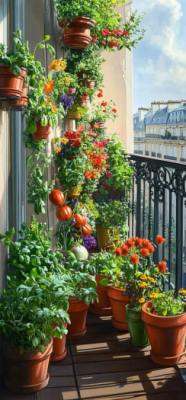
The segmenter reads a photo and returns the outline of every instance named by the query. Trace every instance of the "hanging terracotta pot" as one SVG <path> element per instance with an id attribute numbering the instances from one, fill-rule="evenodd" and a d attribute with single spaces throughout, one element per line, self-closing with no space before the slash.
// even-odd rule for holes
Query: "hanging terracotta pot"
<path id="1" fill-rule="evenodd" d="M 35 133 L 34 132 L 33 136 L 35 140 L 39 140 L 48 139 L 51 132 L 51 128 L 49 124 L 45 125 L 47 126 L 43 126 L 41 125 L 41 121 L 40 119 L 37 123 L 37 129 Z"/>
<path id="2" fill-rule="evenodd" d="M 76 74 L 78 78 L 78 79 L 82 79 L 84 75 L 88 77 L 86 78 L 90 77 L 91 73 L 88 73 L 82 70 L 82 71 L 77 72 Z"/>
<path id="3" fill-rule="evenodd" d="M 66 29 L 65 26 L 66 21 L 62 19 L 59 23 L 59 26 L 63 29 L 64 29 L 63 35 L 63 39 L 64 45 L 69 47 L 73 49 L 77 49 L 79 50 L 87 48 L 90 44 L 91 42 L 90 29 L 94 27 L 94 23 L 90 21 L 90 19 L 86 17 L 82 16 L 78 17 L 76 17 L 69 25 Z"/>
<path id="4" fill-rule="evenodd" d="M 14 111 L 23 111 L 24 109 L 28 104 L 29 99 L 27 95 L 28 93 L 29 88 L 29 84 L 28 84 L 24 86 L 23 85 L 23 89 L 21 97 L 19 100 L 5 101 L 0 101 L 0 109 L 2 109 L 5 111 L 11 110 Z"/>
<path id="5" fill-rule="evenodd" d="M 76 88 L 70 87 L 69 86 L 68 94 L 72 95 L 76 92 Z"/>
<path id="6" fill-rule="evenodd" d="M 67 156 L 66 158 L 67 160 L 71 160 L 76 159 L 76 156 L 74 155 L 70 155 L 72 156 Z"/>
<path id="7" fill-rule="evenodd" d="M 90 81 L 82 81 L 82 84 L 84 87 L 94 89 L 96 81 L 97 80 L 92 80 Z"/>
<path id="8" fill-rule="evenodd" d="M 78 103 L 79 106 L 82 107 L 86 106 L 87 102 L 87 100 L 85 99 L 83 100 L 79 100 Z"/>
<path id="9" fill-rule="evenodd" d="M 62 339 L 54 338 L 53 341 L 53 350 L 51 354 L 50 361 L 50 362 L 54 362 L 59 361 L 65 358 L 67 354 L 67 350 L 65 344 L 66 346 L 66 334 Z M 67 327 L 67 324 L 66 323 L 62 324 L 66 327 Z"/>
<path id="10" fill-rule="evenodd" d="M 27 74 L 27 69 L 25 68 L 21 68 L 22 75 L 15 75 L 14 72 L 10 71 L 10 66 L 8 65 L 0 65 L 0 100 L 5 101 L 14 100 L 18 100 L 21 98 L 23 87 L 23 83 L 25 78 Z"/>
<path id="11" fill-rule="evenodd" d="M 92 128 L 93 129 L 96 124 L 99 124 L 99 129 L 104 129 L 105 127 L 105 122 L 91 122 L 90 125 Z"/>
<path id="12" fill-rule="evenodd" d="M 111 321 L 112 323 L 117 329 L 125 331 L 128 330 L 127 324 L 126 321 L 126 313 L 125 306 L 129 303 L 129 299 L 127 295 L 122 294 L 126 291 L 123 289 L 121 289 L 108 285 L 108 296 L 109 298 L 113 316 Z"/>
<path id="13" fill-rule="evenodd" d="M 151 308 L 153 301 L 149 301 L 142 305 L 142 319 L 145 323 L 149 338 L 151 346 L 151 359 L 156 363 L 161 365 L 165 365 L 172 366 L 180 363 L 185 361 L 185 343 L 186 321 L 186 312 L 180 315 L 167 317 L 160 316 L 147 312 L 147 308 Z M 185 305 L 185 312 L 186 310 L 186 303 Z"/>
<path id="14" fill-rule="evenodd" d="M 44 353 L 42 353 L 37 350 L 30 350 L 26 351 L 22 354 L 20 354 L 19 348 L 11 346 L 7 343 L 5 343 L 5 361 L 4 378 L 5 386 L 9 389 L 15 392 L 20 393 L 31 393 L 36 392 L 44 388 L 48 385 L 49 380 L 48 367 L 50 356 L 52 352 L 53 346 L 53 341 L 51 338 L 49 345 L 45 347 Z"/>
<path id="15" fill-rule="evenodd" d="M 133 310 L 135 309 L 130 309 L 128 305 L 126 305 L 126 318 L 127 324 L 131 339 L 131 344 L 138 347 L 144 347 L 149 345 L 150 344 L 145 324 L 142 319 L 141 316 L 141 311 Z"/>
<path id="16" fill-rule="evenodd" d="M 75 108 L 73 105 L 70 111 L 70 108 L 68 111 L 68 115 L 69 119 L 72 119 L 77 120 L 81 118 L 81 113 L 76 111 L 75 112 Z"/>
<path id="17" fill-rule="evenodd" d="M 112 315 L 112 310 L 110 304 L 108 295 L 107 291 L 107 287 L 104 286 L 100 284 L 100 281 L 105 278 L 108 278 L 104 275 L 98 274 L 96 274 L 96 278 L 97 286 L 96 290 L 98 295 L 99 302 L 93 302 L 95 303 L 91 304 L 89 310 L 93 313 L 102 316 L 108 316 Z"/>
<path id="18" fill-rule="evenodd" d="M 102 228 L 101 224 L 97 224 L 96 227 L 97 232 L 97 236 L 98 246 L 100 250 L 105 249 L 107 246 L 107 242 L 109 239 L 109 232 L 111 236 L 112 234 L 114 239 L 115 238 L 118 237 L 118 233 L 113 231 L 112 229 L 108 229 Z"/>
<path id="19" fill-rule="evenodd" d="M 76 296 L 76 298 L 70 299 L 69 302 L 69 307 L 68 311 L 70 318 L 71 322 L 72 323 L 67 325 L 68 333 L 67 338 L 70 340 L 79 338 L 83 337 L 86 333 L 87 329 L 86 325 L 87 311 L 88 313 L 89 304 L 87 307 L 83 301 L 79 301 Z"/>

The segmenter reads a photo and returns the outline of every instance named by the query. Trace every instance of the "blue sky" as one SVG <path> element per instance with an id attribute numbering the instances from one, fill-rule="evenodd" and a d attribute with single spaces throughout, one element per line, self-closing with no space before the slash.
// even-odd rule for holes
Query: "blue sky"
<path id="1" fill-rule="evenodd" d="M 161 101 L 186 99 L 186 7 L 186 0 L 133 0 L 133 10 L 138 10 L 140 14 L 146 12 L 144 19 L 141 26 L 146 29 L 145 39 L 139 43 L 133 53 L 133 85 L 134 113 L 141 106 L 150 107 L 151 101 Z"/>

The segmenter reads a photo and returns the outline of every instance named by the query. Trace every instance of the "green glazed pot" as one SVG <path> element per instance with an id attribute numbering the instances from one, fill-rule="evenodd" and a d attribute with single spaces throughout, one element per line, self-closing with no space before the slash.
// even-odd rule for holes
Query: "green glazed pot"
<path id="1" fill-rule="evenodd" d="M 147 346 L 150 344 L 146 328 L 144 323 L 141 318 L 141 311 L 138 311 L 130 309 L 128 305 L 126 305 L 126 320 L 131 338 L 131 344 L 138 347 L 142 347 Z"/>

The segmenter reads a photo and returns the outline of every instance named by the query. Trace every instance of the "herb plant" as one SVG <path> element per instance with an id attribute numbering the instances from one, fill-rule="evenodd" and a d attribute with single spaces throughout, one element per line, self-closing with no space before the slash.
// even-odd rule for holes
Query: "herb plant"
<path id="1" fill-rule="evenodd" d="M 167 317 L 179 315 L 184 313 L 185 311 L 185 305 L 181 298 L 177 298 L 176 300 L 173 292 L 168 292 L 166 293 L 160 293 L 153 298 L 152 307 L 147 309 L 148 312 L 159 316 L 167 316 Z"/>

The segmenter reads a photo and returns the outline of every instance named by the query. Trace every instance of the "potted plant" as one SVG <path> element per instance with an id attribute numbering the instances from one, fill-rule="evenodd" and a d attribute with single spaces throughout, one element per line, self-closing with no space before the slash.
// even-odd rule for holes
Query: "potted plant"
<path id="1" fill-rule="evenodd" d="M 98 104 L 94 104 L 91 111 L 92 111 L 90 115 L 88 115 L 87 119 L 90 124 L 92 128 L 101 129 L 105 128 L 105 125 L 106 121 L 110 119 L 114 121 L 117 116 L 117 114 L 116 116 L 117 110 L 114 108 L 115 106 L 114 102 L 111 100 L 108 102 L 102 101 L 102 102 Z M 103 93 L 102 89 L 99 89 L 98 97 L 103 97 Z"/>
<path id="2" fill-rule="evenodd" d="M 151 358 L 156 364 L 171 366 L 181 363 L 185 360 L 185 339 L 186 317 L 186 304 L 182 300 L 182 296 L 185 296 L 186 291 L 182 289 L 179 291 L 180 297 L 176 299 L 172 292 L 160 293 L 151 296 L 151 300 L 142 305 L 142 320 L 144 321 L 148 334 L 151 346 Z"/>
<path id="3" fill-rule="evenodd" d="M 103 82 L 103 75 L 101 72 L 102 67 L 102 63 L 106 61 L 102 57 L 101 59 L 99 53 L 92 52 L 88 57 L 84 57 L 81 61 L 76 63 L 75 66 L 75 71 L 78 77 L 80 83 L 87 88 L 96 89 L 100 88 L 102 86 Z"/>
<path id="4" fill-rule="evenodd" d="M 68 302 L 65 293 L 66 289 L 65 284 L 50 274 L 43 277 L 37 277 L 34 272 L 29 276 L 25 276 L 24 283 L 17 284 L 13 278 L 9 278 L 9 288 L 3 291 L 0 301 L 0 331 L 5 341 L 5 360 L 4 379 L 6 387 L 13 391 L 20 393 L 32 393 L 42 389 L 47 386 L 49 380 L 48 367 L 50 357 L 53 347 L 53 336 L 60 338 L 64 336 L 65 330 L 62 322 L 69 321 L 68 315 L 66 311 L 68 308 Z M 57 324 L 57 329 L 54 325 Z"/>
<path id="5" fill-rule="evenodd" d="M 69 108 L 68 113 L 69 120 L 70 119 L 77 120 L 81 120 L 79 119 L 83 118 L 83 116 L 87 114 L 88 108 L 87 106 L 80 106 L 77 104 L 73 104 L 71 108 Z"/>
<path id="6" fill-rule="evenodd" d="M 53 71 L 52 77 L 54 84 L 54 88 L 55 88 L 59 91 L 60 95 L 64 95 L 68 94 L 73 95 L 76 91 L 77 86 L 78 88 L 78 80 L 76 75 L 71 73 L 69 73 L 59 69 L 54 72 Z"/>
<path id="7" fill-rule="evenodd" d="M 129 212 L 128 203 L 124 202 L 107 199 L 102 198 L 98 201 L 97 197 L 96 203 L 96 207 L 99 215 L 96 220 L 96 225 L 98 245 L 100 249 L 105 249 L 110 238 L 114 239 L 118 239 L 121 235 L 125 235 L 128 229 L 126 222 L 127 217 Z"/>

